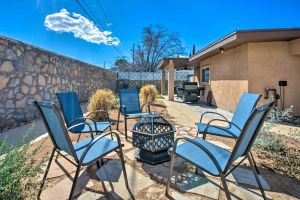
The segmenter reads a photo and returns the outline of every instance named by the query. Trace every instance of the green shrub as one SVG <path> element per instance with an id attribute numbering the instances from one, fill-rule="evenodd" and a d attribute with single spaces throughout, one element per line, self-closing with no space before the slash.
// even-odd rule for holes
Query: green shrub
<path id="1" fill-rule="evenodd" d="M 156 95 L 158 92 L 155 86 L 150 84 L 143 86 L 140 91 L 140 95 L 142 103 L 142 106 L 149 105 L 153 104 L 156 98 Z"/>
<path id="2" fill-rule="evenodd" d="M 99 89 L 90 97 L 88 105 L 88 111 L 91 112 L 98 110 L 103 110 L 107 111 L 112 108 L 115 103 L 115 99 L 116 99 L 114 94 L 111 90 L 107 89 Z M 104 118 L 103 113 L 94 113 L 89 116 L 97 120 L 103 120 Z"/>
<path id="3" fill-rule="evenodd" d="M 33 145 L 28 142 L 27 141 L 25 136 L 18 144 L 14 146 L 8 145 L 6 138 L 0 142 L 0 199 L 14 200 L 23 199 L 35 199 L 37 194 L 40 183 L 38 180 L 38 176 L 41 172 L 42 165 L 45 160 L 44 158 L 38 160 L 36 157 L 41 145 L 33 149 Z"/>

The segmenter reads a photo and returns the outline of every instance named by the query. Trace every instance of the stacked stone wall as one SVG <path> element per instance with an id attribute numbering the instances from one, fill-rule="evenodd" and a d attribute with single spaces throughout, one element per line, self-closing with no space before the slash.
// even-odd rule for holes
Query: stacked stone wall
<path id="1" fill-rule="evenodd" d="M 37 113 L 35 109 L 31 104 L 34 99 L 51 101 L 57 103 L 56 92 L 67 91 L 75 91 L 78 95 L 81 102 L 86 102 L 90 96 L 96 89 L 105 88 L 116 89 L 116 85 L 117 73 L 92 65 L 30 45 L 1 36 L 0 39 L 0 131 L 4 129 L 17 126 L 21 123 L 30 121 L 37 117 Z"/>

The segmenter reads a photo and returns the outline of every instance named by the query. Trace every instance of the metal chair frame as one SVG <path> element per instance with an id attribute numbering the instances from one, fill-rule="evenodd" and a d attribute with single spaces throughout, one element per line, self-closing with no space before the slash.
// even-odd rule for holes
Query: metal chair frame
<path id="1" fill-rule="evenodd" d="M 211 175 L 216 177 L 220 177 L 227 199 L 231 199 L 230 193 L 226 181 L 226 177 L 242 163 L 246 159 L 248 159 L 253 172 L 257 183 L 264 199 L 265 200 L 267 199 L 263 188 L 258 176 L 257 170 L 259 170 L 254 167 L 256 166 L 253 158 L 250 152 L 251 147 L 257 136 L 263 124 L 265 119 L 270 111 L 274 106 L 276 102 L 271 102 L 260 111 L 256 109 L 253 111 L 242 131 L 240 137 L 238 138 L 227 164 L 224 170 L 222 170 L 219 164 L 216 159 L 213 155 L 206 147 L 199 143 L 192 140 L 192 139 L 185 137 L 180 137 L 175 140 L 175 144 L 172 153 L 171 158 L 171 162 L 169 170 L 169 174 L 167 182 L 166 191 L 166 195 L 168 195 L 170 184 L 172 174 L 174 165 L 174 161 L 176 156 L 180 156 L 176 151 L 179 140 L 186 140 L 184 141 L 194 144 L 198 148 L 199 148 L 205 152 L 214 164 L 219 173 L 218 175 L 214 174 L 199 166 L 197 164 L 186 158 L 182 158 L 184 159 L 204 171 L 205 171 Z M 244 156 L 244 157 L 236 166 L 232 167 L 233 163 L 235 160 L 235 156 L 242 142 L 247 130 L 250 126 L 251 122 L 257 113 L 267 110 L 266 111 L 263 116 L 255 130 L 255 131 L 246 149 L 241 157 Z"/>
<path id="2" fill-rule="evenodd" d="M 117 127 L 116 130 L 119 130 L 120 115 L 122 114 L 124 118 L 125 132 L 125 139 L 128 140 L 128 136 L 129 137 L 127 133 L 127 119 L 135 119 L 144 117 L 142 115 L 138 115 L 130 117 L 128 116 L 126 108 L 126 105 L 122 104 L 122 102 L 121 98 L 122 98 L 120 94 L 120 90 L 119 92 L 120 102 L 120 107 L 118 113 Z M 138 97 L 138 102 L 139 112 L 142 114 L 148 114 L 144 112 L 142 112 L 142 107 L 141 109 L 139 95 L 137 95 Z M 150 113 L 151 112 L 150 107 L 150 105 L 147 105 L 148 113 Z"/>
<path id="3" fill-rule="evenodd" d="M 49 134 L 49 136 L 54 146 L 44 175 L 41 184 L 37 197 L 39 199 L 49 171 L 53 158 L 55 154 L 60 155 L 76 167 L 76 172 L 73 181 L 72 187 L 70 192 L 69 199 L 73 199 L 73 197 L 75 190 L 77 181 L 80 171 L 82 167 L 90 165 L 97 161 L 98 164 L 98 159 L 100 159 L 104 156 L 114 151 L 119 155 L 121 162 L 126 187 L 131 195 L 126 172 L 125 163 L 123 155 L 122 147 L 119 135 L 115 132 L 108 132 L 101 135 L 96 138 L 97 139 L 92 138 L 92 142 L 88 145 L 83 153 L 79 159 L 76 154 L 76 153 L 70 138 L 68 134 L 68 130 L 85 123 L 90 127 L 90 130 L 92 130 L 91 126 L 86 122 L 69 127 L 68 129 L 64 128 L 63 132 L 66 139 L 68 143 L 69 148 L 71 149 L 71 153 L 74 160 L 73 161 L 61 153 L 62 149 L 59 148 L 54 139 L 52 135 L 50 127 L 40 107 L 40 106 L 44 106 L 53 109 L 59 122 L 61 127 L 65 127 L 62 117 L 53 103 L 40 101 L 33 101 L 33 103 L 37 108 L 40 114 L 46 128 Z M 118 146 L 93 160 L 87 163 L 82 163 L 85 157 L 93 145 L 108 135 L 115 136 L 118 142 Z M 98 167 L 99 169 L 99 164 Z"/>
<path id="4" fill-rule="evenodd" d="M 89 131 L 89 133 L 93 132 L 97 134 L 97 135 L 103 133 L 106 129 L 104 131 L 100 131 L 97 129 L 97 125 L 96 120 L 90 117 L 89 116 L 94 113 L 98 113 L 99 112 L 104 113 L 106 120 L 111 123 L 110 127 L 109 125 L 109 130 L 112 131 L 111 125 L 112 125 L 112 123 L 109 116 L 108 112 L 104 110 L 95 110 L 97 111 L 88 112 L 82 115 L 84 116 L 80 117 L 79 117 L 73 120 L 69 123 L 69 126 L 67 123 L 68 129 L 71 126 L 78 124 L 76 123 L 81 123 L 82 120 L 86 122 L 86 124 L 90 124 L 86 121 L 89 120 L 94 124 L 95 128 L 95 130 Z M 78 137 L 77 142 L 79 141 L 82 133 L 86 133 L 84 132 L 80 132 Z M 62 108 L 62 106 L 59 96 L 58 98 L 59 93 L 56 93 L 58 99 L 61 106 Z M 62 112 L 64 116 L 64 112 L 62 109 L 63 112 Z M 78 95 L 75 93 L 74 91 L 75 95 Z"/>

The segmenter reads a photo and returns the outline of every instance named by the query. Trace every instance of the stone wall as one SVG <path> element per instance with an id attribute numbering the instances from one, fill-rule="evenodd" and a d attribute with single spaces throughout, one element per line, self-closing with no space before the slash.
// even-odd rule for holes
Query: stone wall
<path id="1" fill-rule="evenodd" d="M 54 93 L 64 91 L 75 91 L 79 96 L 81 102 L 87 101 L 92 92 L 99 88 L 110 88 L 114 90 L 116 86 L 115 81 L 117 78 L 117 74 L 111 71 L 107 70 L 76 60 L 17 41 L 1 36 L 0 39 L 0 130 L 6 128 L 17 126 L 19 123 L 30 121 L 37 116 L 36 110 L 31 104 L 32 100 L 36 99 L 38 100 L 42 99 L 52 101 L 58 103 Z"/>

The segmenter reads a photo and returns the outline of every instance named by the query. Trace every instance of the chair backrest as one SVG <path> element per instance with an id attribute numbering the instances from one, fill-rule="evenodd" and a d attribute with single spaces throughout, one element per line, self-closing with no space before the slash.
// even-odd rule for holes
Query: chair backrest
<path id="1" fill-rule="evenodd" d="M 33 101 L 33 103 L 37 108 L 41 116 L 43 122 L 46 128 L 54 146 L 60 150 L 62 150 L 66 152 L 76 158 L 73 146 L 68 134 L 67 130 L 64 124 L 62 117 L 56 108 L 54 104 L 54 103 L 42 101 Z"/>
<path id="2" fill-rule="evenodd" d="M 235 146 L 234 147 L 226 169 L 229 169 L 230 165 L 238 158 L 245 155 L 249 152 L 251 147 L 259 132 L 268 114 L 275 104 L 274 100 L 273 102 L 267 103 L 254 109 L 247 121 L 243 129 L 242 130 L 241 134 L 237 141 Z"/>
<path id="3" fill-rule="evenodd" d="M 259 100 L 261 96 L 260 94 L 248 93 L 244 93 L 241 97 L 235 111 L 231 121 L 235 124 L 241 129 L 245 126 L 245 124 Z M 237 133 L 239 132 L 238 130 L 234 131 L 232 130 L 233 133 Z M 233 125 L 232 128 L 232 129 L 236 129 Z"/>
<path id="4" fill-rule="evenodd" d="M 77 94 L 74 92 L 63 92 L 59 93 L 56 93 L 58 99 L 60 104 L 61 108 L 67 127 L 70 127 L 76 124 L 84 123 L 84 121 L 83 119 L 77 120 L 76 119 L 83 117 L 83 113 L 81 109 L 80 102 L 79 102 Z M 84 128 L 84 124 L 81 125 L 71 129 L 70 131 L 73 132 L 81 132 Z M 76 123 L 72 123 L 75 119 L 76 121 Z"/>
<path id="5" fill-rule="evenodd" d="M 126 112 L 127 114 L 136 113 L 140 113 L 141 111 L 140 105 L 139 94 L 138 89 L 134 88 L 125 88 L 123 89 L 119 89 L 120 106 L 124 105 L 125 107 L 126 105 Z M 121 113 L 125 113 L 124 112 L 121 108 Z"/>

